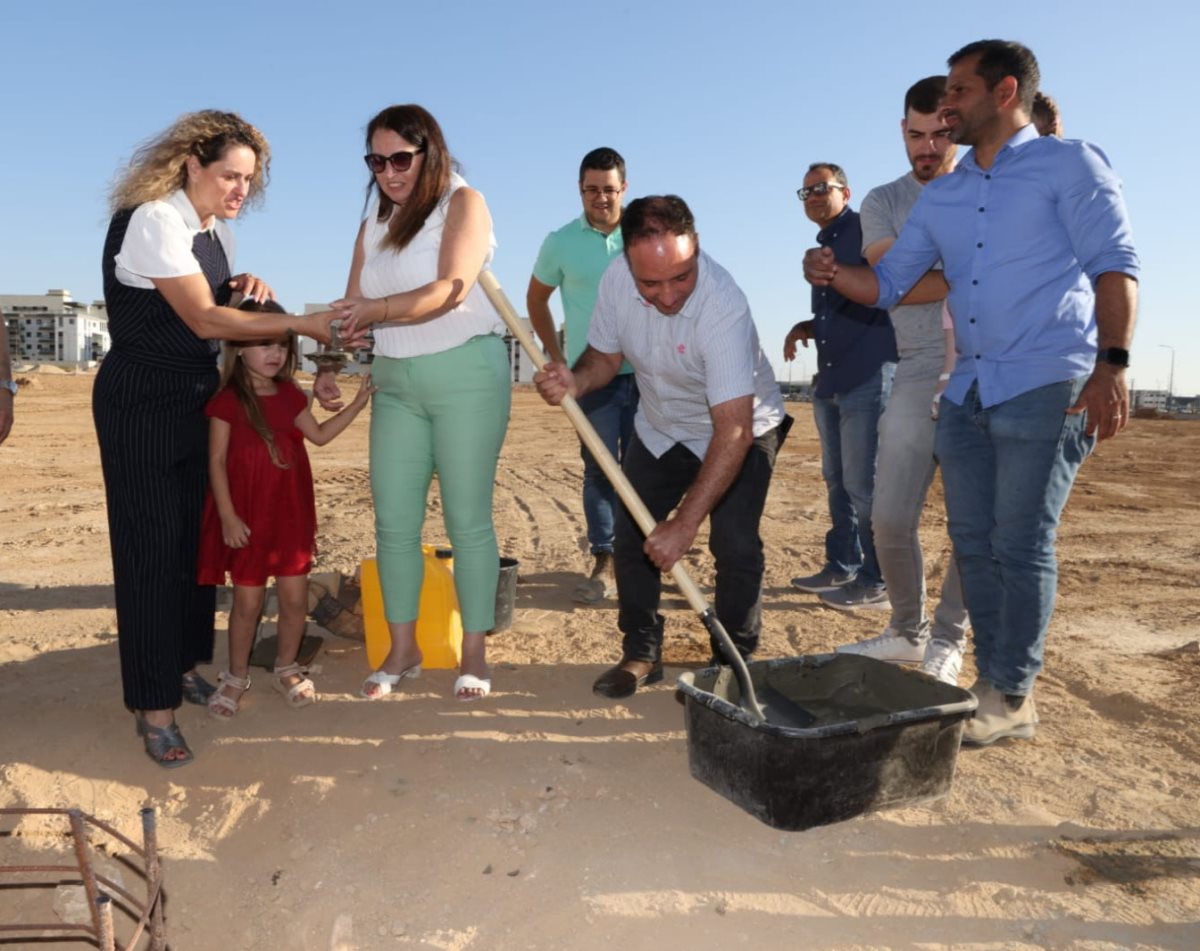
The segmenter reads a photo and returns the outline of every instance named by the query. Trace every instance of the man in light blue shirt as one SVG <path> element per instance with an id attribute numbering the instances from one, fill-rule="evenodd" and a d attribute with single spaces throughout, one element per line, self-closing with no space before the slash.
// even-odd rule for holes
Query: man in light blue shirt
<path id="1" fill-rule="evenodd" d="M 540 250 L 527 291 L 527 311 L 532 325 L 551 361 L 571 367 L 584 351 L 600 280 L 612 259 L 622 254 L 623 242 L 620 228 L 626 184 L 624 159 L 614 149 L 601 147 L 590 151 L 581 162 L 579 184 L 584 213 L 546 237 Z M 584 465 L 583 504 L 589 545 L 594 561 L 590 576 L 573 591 L 573 600 L 587 604 L 598 602 L 616 593 L 613 564 L 615 491 L 585 445 L 580 446 Z M 612 455 L 620 461 L 631 442 L 638 395 L 632 368 L 627 362 L 607 386 L 580 399 L 580 406 Z M 567 357 L 563 357 L 549 304 L 556 287 L 561 289 Z"/>
<path id="2" fill-rule="evenodd" d="M 1057 573 L 1054 543 L 1058 522 L 1079 466 L 1098 440 L 1116 435 L 1127 424 L 1129 403 L 1125 372 L 1136 313 L 1138 261 L 1119 184 L 1102 151 L 1087 143 L 1039 136 L 1029 117 L 1040 74 L 1033 53 L 1017 43 L 985 39 L 953 54 L 942 111 L 954 141 L 973 146 L 954 172 L 927 184 L 893 247 L 874 269 L 839 266 L 820 248 L 807 252 L 804 273 L 813 284 L 832 286 L 850 299 L 892 308 L 939 258 L 943 262 L 957 339 L 958 361 L 942 402 L 934 448 L 942 465 L 949 525 L 975 636 L 978 708 L 964 735 L 964 743 L 984 746 L 1004 737 L 1032 737 L 1037 723 L 1032 694 L 1054 601 Z"/>

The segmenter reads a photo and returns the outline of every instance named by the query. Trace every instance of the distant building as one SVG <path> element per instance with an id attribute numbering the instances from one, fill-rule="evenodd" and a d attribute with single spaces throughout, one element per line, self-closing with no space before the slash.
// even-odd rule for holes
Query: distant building
<path id="1" fill-rule="evenodd" d="M 812 383 L 781 381 L 778 383 L 782 398 L 786 401 L 796 401 L 811 402 L 813 397 L 813 391 L 814 387 Z"/>
<path id="2" fill-rule="evenodd" d="M 103 300 L 87 304 L 73 300 L 68 290 L 51 288 L 45 295 L 0 295 L 0 313 L 7 327 L 11 358 L 15 364 L 30 363 L 46 363 L 70 365 L 89 364 L 102 360 L 111 347 L 106 308 Z"/>
<path id="3" fill-rule="evenodd" d="M 531 359 L 511 332 L 506 330 L 503 338 L 507 349 L 510 369 L 510 380 L 514 383 L 532 383 L 536 367 Z M 521 322 L 532 338 L 533 335 L 532 326 L 528 318 L 521 318 Z"/>
<path id="4" fill-rule="evenodd" d="M 1131 401 L 1133 410 L 1144 409 L 1151 409 L 1163 412 L 1167 411 L 1168 399 L 1168 393 L 1164 390 L 1140 390 L 1136 389 L 1131 392 Z"/>

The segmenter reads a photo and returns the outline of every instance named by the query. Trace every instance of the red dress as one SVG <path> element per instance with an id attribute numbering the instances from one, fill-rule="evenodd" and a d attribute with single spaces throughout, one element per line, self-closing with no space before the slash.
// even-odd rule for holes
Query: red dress
<path id="1" fill-rule="evenodd" d="M 292 382 L 279 383 L 276 394 L 257 396 L 267 426 L 272 431 L 278 458 L 289 467 L 281 468 L 272 462 L 267 444 L 251 425 L 234 391 L 224 387 L 207 403 L 205 415 L 225 420 L 231 425 L 226 468 L 234 510 L 251 531 L 246 548 L 234 549 L 224 545 L 221 523 L 210 488 L 205 505 L 198 562 L 198 583 L 224 585 L 227 571 L 235 585 L 264 586 L 269 577 L 304 575 L 310 571 L 315 549 L 316 521 L 312 474 L 302 434 L 293 421 L 308 404 L 307 396 Z"/>

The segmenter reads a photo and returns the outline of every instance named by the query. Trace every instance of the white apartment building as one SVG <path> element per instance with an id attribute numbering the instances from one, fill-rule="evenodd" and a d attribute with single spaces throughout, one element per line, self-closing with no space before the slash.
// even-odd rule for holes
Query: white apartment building
<path id="1" fill-rule="evenodd" d="M 1168 394 L 1166 390 L 1156 390 L 1134 389 L 1131 393 L 1132 409 L 1152 409 L 1165 412 L 1167 410 Z"/>
<path id="2" fill-rule="evenodd" d="M 108 329 L 106 308 L 103 300 L 87 304 L 73 300 L 68 289 L 50 289 L 45 295 L 22 295 L 0 294 L 0 313 L 8 331 L 10 353 L 13 364 L 34 363 L 48 363 L 70 365 L 88 364 L 101 361 L 112 345 Z"/>

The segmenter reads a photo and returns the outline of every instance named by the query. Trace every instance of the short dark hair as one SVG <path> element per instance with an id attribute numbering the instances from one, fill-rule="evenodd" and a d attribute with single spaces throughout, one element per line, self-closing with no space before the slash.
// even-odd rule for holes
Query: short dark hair
<path id="1" fill-rule="evenodd" d="M 1035 95 L 1031 111 L 1031 118 L 1040 135 L 1061 135 L 1062 130 L 1060 109 L 1054 99 L 1039 90 Z"/>
<path id="2" fill-rule="evenodd" d="M 944 95 L 946 87 L 946 78 L 943 74 L 924 78 L 913 84 L 906 93 L 904 101 L 904 111 L 905 117 L 910 109 L 918 113 L 927 115 L 937 112 L 940 101 Z"/>
<path id="3" fill-rule="evenodd" d="M 286 314 L 287 310 L 283 306 L 273 299 L 266 299 L 261 301 L 251 298 L 245 298 L 239 304 L 237 309 L 248 312 Z"/>
<path id="4" fill-rule="evenodd" d="M 622 184 L 626 179 L 625 161 L 622 156 L 614 149 L 607 147 L 598 147 L 588 152 L 581 161 L 579 179 L 581 183 L 587 170 L 607 171 L 615 169 Z"/>
<path id="5" fill-rule="evenodd" d="M 806 174 L 817 170 L 824 169 L 829 171 L 837 182 L 844 186 L 849 187 L 848 179 L 844 171 L 839 165 L 829 162 L 817 162 L 811 164 L 807 170 Z"/>
<path id="6" fill-rule="evenodd" d="M 1029 48 L 1017 42 L 994 39 L 976 41 L 961 48 L 948 59 L 948 65 L 953 68 L 960 60 L 979 54 L 979 59 L 974 72 L 983 79 L 988 90 L 992 89 L 1007 76 L 1013 76 L 1018 82 L 1018 93 L 1023 110 L 1028 114 L 1032 111 L 1034 96 L 1040 84 L 1040 71 L 1035 56 Z"/>
<path id="7" fill-rule="evenodd" d="M 626 250 L 638 240 L 669 236 L 682 236 L 696 238 L 694 216 L 683 199 L 675 195 L 653 195 L 636 199 L 627 206 L 621 218 L 621 227 L 623 242 Z"/>

